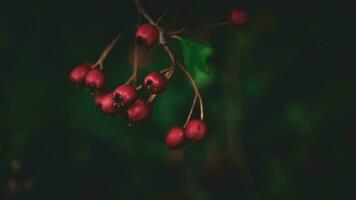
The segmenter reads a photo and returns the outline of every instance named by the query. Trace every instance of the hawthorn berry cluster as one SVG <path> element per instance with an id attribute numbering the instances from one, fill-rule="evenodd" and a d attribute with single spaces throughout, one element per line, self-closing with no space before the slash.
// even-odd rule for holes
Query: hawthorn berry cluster
<path id="1" fill-rule="evenodd" d="M 204 121 L 204 116 L 203 101 L 197 86 L 189 72 L 182 63 L 178 61 L 169 47 L 166 41 L 166 36 L 173 36 L 184 31 L 167 33 L 158 25 L 159 19 L 158 22 L 153 20 L 143 8 L 138 0 L 133 0 L 136 6 L 139 14 L 145 18 L 148 22 L 140 25 L 136 28 L 133 69 L 131 77 L 123 84 L 118 86 L 112 91 L 104 91 L 106 81 L 106 77 L 103 71 L 103 63 L 109 53 L 118 40 L 121 38 L 122 34 L 118 35 L 104 50 L 97 62 L 93 63 L 89 62 L 76 66 L 70 73 L 70 79 L 78 88 L 86 88 L 95 95 L 94 103 L 104 113 L 108 115 L 121 115 L 127 117 L 131 123 L 137 123 L 146 120 L 151 114 L 153 109 L 151 105 L 156 96 L 165 90 L 177 66 L 181 69 L 191 82 L 195 93 L 193 103 L 185 123 L 183 126 L 175 126 L 168 131 L 165 137 L 165 144 L 170 148 L 180 148 L 186 139 L 196 142 L 203 140 L 206 135 L 208 129 Z M 170 66 L 158 72 L 150 72 L 144 79 L 142 85 L 137 85 L 138 53 L 138 49 L 149 50 L 159 43 L 170 58 L 171 62 Z M 228 22 L 219 23 L 209 27 L 232 24 L 238 27 L 243 26 L 247 20 L 247 16 L 245 11 L 237 9 L 233 9 L 230 13 L 230 18 Z M 199 101 L 200 111 L 200 119 L 192 119 L 191 116 L 198 100 Z M 149 93 L 149 97 L 145 100 L 140 98 L 139 91 L 143 88 Z"/>

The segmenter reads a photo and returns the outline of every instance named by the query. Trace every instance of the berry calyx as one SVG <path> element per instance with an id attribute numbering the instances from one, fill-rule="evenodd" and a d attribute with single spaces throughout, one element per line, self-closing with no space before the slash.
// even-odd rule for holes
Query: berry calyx
<path id="1" fill-rule="evenodd" d="M 130 105 L 135 102 L 138 97 L 138 93 L 135 87 L 128 85 L 124 84 L 116 88 L 114 92 L 115 97 L 115 101 L 116 101 L 119 107 L 126 107 Z"/>
<path id="2" fill-rule="evenodd" d="M 153 46 L 158 42 L 159 38 L 159 30 L 154 25 L 150 24 L 144 24 L 140 26 L 139 26 L 136 32 L 136 41 L 138 45 L 143 46 L 147 49 L 151 48 Z"/>
<path id="3" fill-rule="evenodd" d="M 90 70 L 90 64 L 87 63 L 76 66 L 73 70 L 72 70 L 70 74 L 70 78 L 71 82 L 72 82 L 78 87 L 83 87 L 85 84 L 85 79 L 87 75 L 87 74 Z"/>
<path id="4" fill-rule="evenodd" d="M 207 127 L 205 123 L 201 120 L 197 119 L 193 119 L 189 121 L 185 128 L 185 136 L 186 138 L 197 142 L 202 140 L 205 136 L 207 132 Z"/>
<path id="5" fill-rule="evenodd" d="M 167 84 L 167 80 L 165 76 L 158 72 L 153 72 L 146 76 L 146 77 L 144 80 L 144 84 L 148 91 L 153 94 L 157 94 L 160 93 L 166 88 Z"/>
<path id="6" fill-rule="evenodd" d="M 245 11 L 241 9 L 233 9 L 232 11 L 231 9 L 230 16 L 230 20 L 236 27 L 240 27 L 245 25 L 246 24 L 248 19 L 248 15 L 247 15 L 246 11 Z"/>
<path id="7" fill-rule="evenodd" d="M 172 128 L 171 128 L 166 135 L 165 139 L 165 143 L 167 147 L 174 149 L 178 148 L 183 144 L 184 140 L 184 132 L 183 128 L 177 126 Z"/>
<path id="8" fill-rule="evenodd" d="M 140 122 L 148 118 L 150 115 L 152 111 L 152 110 L 149 104 L 140 99 L 139 99 L 135 101 L 135 103 L 130 106 L 127 110 L 127 116 L 131 122 L 136 123 L 136 122 Z"/>
<path id="9" fill-rule="evenodd" d="M 110 92 L 108 92 L 106 93 L 97 95 L 95 98 L 95 103 L 101 111 L 105 113 L 110 115 L 114 115 L 114 114 L 118 113 L 118 109 L 117 104 L 115 101 L 115 98 L 114 93 Z"/>
<path id="10" fill-rule="evenodd" d="M 95 69 L 91 69 L 88 73 L 85 80 L 85 84 L 88 89 L 94 93 L 99 93 L 103 88 L 105 86 L 106 78 L 102 71 L 98 68 L 93 68 Z"/>

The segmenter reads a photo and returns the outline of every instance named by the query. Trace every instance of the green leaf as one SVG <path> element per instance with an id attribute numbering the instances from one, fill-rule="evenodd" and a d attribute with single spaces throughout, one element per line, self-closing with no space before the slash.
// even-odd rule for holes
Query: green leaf
<path id="1" fill-rule="evenodd" d="M 209 68 L 208 60 L 213 54 L 213 49 L 210 44 L 204 42 L 198 41 L 192 39 L 179 37 L 174 37 L 179 40 L 183 51 L 184 64 L 188 69 L 199 86 L 200 85 L 205 85 L 210 82 L 211 78 L 211 72 Z"/>

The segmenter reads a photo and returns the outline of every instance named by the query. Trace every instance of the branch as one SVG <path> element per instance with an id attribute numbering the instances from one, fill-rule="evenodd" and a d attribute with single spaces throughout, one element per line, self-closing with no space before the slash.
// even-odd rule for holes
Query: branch
<path id="1" fill-rule="evenodd" d="M 141 5 L 142 4 L 138 1 L 140 0 L 133 0 L 136 6 L 138 12 L 151 24 L 156 25 L 154 21 L 143 8 Z"/>
<path id="2" fill-rule="evenodd" d="M 198 99 L 197 95 L 195 95 L 193 102 L 188 115 L 185 122 L 183 126 L 184 129 L 190 120 L 196 104 L 197 99 Z"/>
<path id="3" fill-rule="evenodd" d="M 131 76 L 128 81 L 124 84 L 128 84 L 133 83 L 134 86 L 136 86 L 137 79 L 138 63 L 138 47 L 136 43 L 135 43 L 134 47 L 133 64 L 133 71 Z"/>
<path id="4" fill-rule="evenodd" d="M 202 98 L 197 86 L 194 80 L 189 72 L 184 66 L 182 63 L 179 62 L 177 63 L 178 65 L 183 71 L 190 81 L 192 85 L 195 92 L 195 94 L 198 98 L 199 99 L 200 111 L 200 119 L 203 120 L 204 118 L 204 110 Z"/>
<path id="5" fill-rule="evenodd" d="M 103 64 L 106 58 L 112 49 L 113 47 L 121 37 L 122 37 L 123 33 L 119 34 L 109 43 L 109 44 L 103 51 L 98 59 L 95 64 L 92 65 L 91 68 L 94 68 L 99 66 L 102 71 L 103 69 Z"/>
<path id="6" fill-rule="evenodd" d="M 178 30 L 174 31 L 167 32 L 167 34 L 172 36 L 180 34 L 185 32 L 190 33 L 194 33 L 209 29 L 215 28 L 218 27 L 226 26 L 230 24 L 230 22 L 229 21 L 225 21 L 223 22 L 219 22 L 212 24 L 205 25 L 192 30 L 188 30 L 186 29 L 188 28 L 184 27 Z"/>

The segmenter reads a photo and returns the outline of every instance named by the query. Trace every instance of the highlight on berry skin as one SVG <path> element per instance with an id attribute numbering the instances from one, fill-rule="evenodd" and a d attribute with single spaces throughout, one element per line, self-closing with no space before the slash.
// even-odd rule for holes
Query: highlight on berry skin
<path id="1" fill-rule="evenodd" d="M 99 93 L 104 87 L 106 82 L 106 78 L 102 71 L 98 68 L 93 68 L 95 69 L 91 69 L 87 74 L 85 80 L 85 84 L 88 89 L 92 92 L 95 93 Z"/>
<path id="2" fill-rule="evenodd" d="M 166 146 L 172 149 L 176 149 L 182 146 L 184 142 L 184 129 L 178 126 L 176 126 L 172 128 L 167 132 L 165 139 L 165 142 Z"/>
<path id="3" fill-rule="evenodd" d="M 115 89 L 114 94 L 115 101 L 119 107 L 126 107 L 130 105 L 135 102 L 138 97 L 138 93 L 135 87 L 128 85 L 125 84 L 120 86 Z"/>
<path id="4" fill-rule="evenodd" d="M 126 113 L 128 118 L 132 123 L 136 123 L 141 122 L 145 120 L 151 115 L 152 111 L 152 110 L 151 106 L 147 103 L 140 99 L 137 99 L 134 104 L 133 104 L 128 108 Z"/>
<path id="5" fill-rule="evenodd" d="M 85 85 L 85 79 L 87 75 L 90 70 L 90 65 L 87 63 L 76 66 L 73 70 L 72 70 L 70 74 L 70 78 L 71 82 L 77 86 L 78 87 L 84 87 Z"/>
<path id="6" fill-rule="evenodd" d="M 208 130 L 206 125 L 205 122 L 199 119 L 193 119 L 189 121 L 185 128 L 185 137 L 190 140 L 197 142 L 198 142 L 204 139 Z"/>
<path id="7" fill-rule="evenodd" d="M 113 92 L 107 92 L 105 93 L 104 93 L 96 95 L 95 99 L 95 103 L 100 110 L 101 111 L 106 114 L 110 115 L 114 115 L 118 113 L 118 109 L 119 109 L 116 102 L 115 101 L 115 97 Z"/>
<path id="8" fill-rule="evenodd" d="M 148 49 L 152 47 L 158 42 L 159 38 L 159 31 L 157 27 L 151 24 L 144 24 L 139 26 L 136 32 L 136 41 L 139 46 L 143 46 L 144 48 Z"/>
<path id="9" fill-rule="evenodd" d="M 158 94 L 162 92 L 166 88 L 167 84 L 167 78 L 162 74 L 158 72 L 153 72 L 151 73 L 145 77 L 144 82 L 145 88 L 152 94 Z"/>

